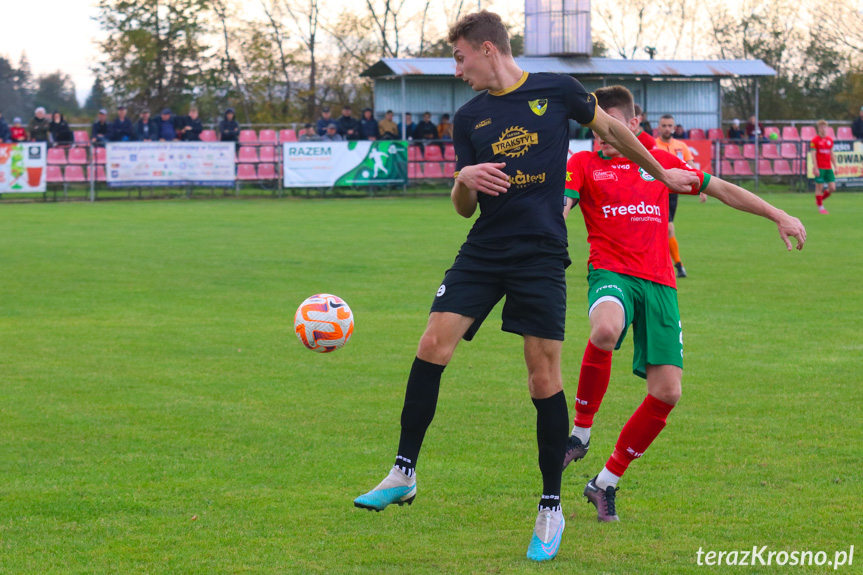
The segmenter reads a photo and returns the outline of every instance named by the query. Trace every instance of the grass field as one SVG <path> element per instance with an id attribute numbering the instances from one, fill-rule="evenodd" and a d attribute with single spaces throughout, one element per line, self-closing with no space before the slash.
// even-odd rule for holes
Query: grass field
<path id="1" fill-rule="evenodd" d="M 413 506 L 372 513 L 353 508 L 352 499 L 376 484 L 393 464 L 406 377 L 433 295 L 471 224 L 454 214 L 448 199 L 232 200 L 18 204 L 0 206 L 0 378 L 0 573 L 356 574 L 571 573 L 827 572 L 826 567 L 698 567 L 696 551 L 767 548 L 776 551 L 858 551 L 846 573 L 863 571 L 863 424 L 863 196 L 845 193 L 829 199 L 830 216 L 818 216 L 811 195 L 772 194 L 768 200 L 802 218 L 810 238 L 803 252 L 786 253 L 771 222 L 684 197 L 678 211 L 677 233 L 689 276 L 679 291 L 686 355 L 683 398 L 660 438 L 623 479 L 618 497 L 620 524 L 599 524 L 580 492 L 609 455 L 620 428 L 645 395 L 643 382 L 631 374 L 631 342 L 616 353 L 610 389 L 596 422 L 590 456 L 565 471 L 563 499 L 567 523 L 560 554 L 552 564 L 532 565 L 524 558 L 541 486 L 537 465 L 533 407 L 528 399 L 520 338 L 499 331 L 499 311 L 492 315 L 474 342 L 462 344 L 444 375 L 438 411 L 419 460 L 419 494 Z M 333 354 L 319 355 L 303 349 L 292 332 L 293 311 L 306 296 L 332 292 L 349 301 L 357 324 L 349 346 Z M 584 226 L 576 216 L 570 223 L 568 335 L 563 368 L 570 404 L 587 335 Z"/>

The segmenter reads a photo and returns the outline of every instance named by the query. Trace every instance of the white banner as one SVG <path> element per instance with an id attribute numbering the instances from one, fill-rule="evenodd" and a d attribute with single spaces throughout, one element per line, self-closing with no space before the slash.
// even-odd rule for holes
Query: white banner
<path id="1" fill-rule="evenodd" d="M 46 192 L 47 176 L 46 153 L 47 147 L 45 143 L 31 143 L 25 142 L 17 144 L 0 144 L 0 193 L 9 192 L 19 193 L 24 192 Z"/>
<path id="2" fill-rule="evenodd" d="M 380 141 L 321 142 L 283 143 L 284 172 L 284 187 L 315 187 L 356 186 L 386 184 L 405 184 L 407 180 L 407 142 L 382 140 Z"/>
<path id="3" fill-rule="evenodd" d="M 125 143 L 107 143 L 107 156 L 106 173 L 108 185 L 113 187 L 130 186 L 177 186 L 188 185 L 197 186 L 226 187 L 233 186 L 235 182 L 235 144 L 231 142 L 123 142 Z"/>

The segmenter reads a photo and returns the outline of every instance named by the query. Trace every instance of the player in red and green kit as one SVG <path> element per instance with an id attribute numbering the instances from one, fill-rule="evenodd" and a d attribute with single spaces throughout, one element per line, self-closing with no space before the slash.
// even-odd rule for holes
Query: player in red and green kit
<path id="1" fill-rule="evenodd" d="M 823 200 L 827 199 L 836 189 L 834 169 L 836 164 L 833 148 L 834 143 L 833 139 L 827 136 L 827 121 L 821 120 L 816 124 L 817 136 L 810 141 L 810 153 L 814 155 L 814 161 L 815 169 L 818 174 L 815 178 L 815 186 L 816 204 L 820 213 L 825 214 L 829 213 L 823 205 Z M 826 183 L 827 190 L 823 191 Z"/>
<path id="2" fill-rule="evenodd" d="M 618 349 L 631 324 L 634 342 L 633 372 L 647 381 L 647 396 L 622 429 L 614 451 L 598 475 L 588 482 L 583 494 L 597 507 L 599 521 L 618 521 L 615 499 L 617 483 L 632 461 L 641 457 L 666 424 L 666 419 L 681 395 L 683 340 L 674 272 L 670 262 L 668 239 L 668 189 L 597 136 L 601 147 L 599 152 L 580 152 L 571 157 L 567 165 L 565 216 L 577 202 L 584 216 L 590 247 L 588 266 L 590 336 L 582 362 L 576 398 L 574 428 L 568 442 L 564 465 L 583 458 L 589 449 L 591 427 L 610 380 L 612 350 Z M 699 182 L 688 191 L 692 194 L 703 192 L 736 209 L 756 214 L 774 221 L 788 250 L 792 249 L 791 237 L 797 238 L 797 249 L 802 249 L 807 235 L 801 222 L 740 187 L 693 168 L 674 155 L 656 148 L 650 152 L 663 167 L 685 169 L 695 172 Z M 597 105 L 635 132 L 638 126 L 631 93 L 621 85 L 596 90 Z"/>

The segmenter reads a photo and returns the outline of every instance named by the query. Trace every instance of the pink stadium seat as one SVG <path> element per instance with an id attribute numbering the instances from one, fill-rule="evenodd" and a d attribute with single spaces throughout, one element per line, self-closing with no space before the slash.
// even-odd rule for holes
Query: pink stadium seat
<path id="1" fill-rule="evenodd" d="M 782 158 L 789 159 L 794 159 L 799 158 L 801 154 L 797 144 L 793 143 L 782 143 L 780 149 L 780 154 Z"/>
<path id="2" fill-rule="evenodd" d="M 275 163 L 275 146 L 262 146 L 260 149 L 260 162 L 269 163 Z M 272 136 L 275 137 L 275 135 Z"/>
<path id="3" fill-rule="evenodd" d="M 708 140 L 718 140 L 725 139 L 725 135 L 721 129 L 717 128 L 713 128 L 708 131 Z"/>
<path id="4" fill-rule="evenodd" d="M 57 165 L 47 165 L 46 180 L 49 183 L 63 183 L 63 176 L 61 168 Z"/>
<path id="5" fill-rule="evenodd" d="M 454 162 L 446 162 L 444 165 L 444 177 L 449 178 L 453 178 L 455 173 L 456 163 Z"/>
<path id="6" fill-rule="evenodd" d="M 259 143 L 275 144 L 277 140 L 276 139 L 276 134 L 275 130 L 269 129 L 262 129 L 259 134 Z"/>
<path id="7" fill-rule="evenodd" d="M 89 134 L 85 131 L 78 130 L 80 131 L 74 131 L 73 138 L 75 144 L 82 144 L 89 145 L 90 141 Z"/>
<path id="8" fill-rule="evenodd" d="M 729 160 L 733 160 L 742 159 L 743 157 L 740 152 L 739 146 L 734 144 L 729 144 L 724 147 L 724 158 Z"/>
<path id="9" fill-rule="evenodd" d="M 705 134 L 704 130 L 700 129 L 691 129 L 689 132 L 689 138 L 687 139 L 694 140 L 705 140 Z"/>
<path id="10" fill-rule="evenodd" d="M 293 129 L 283 129 L 279 131 L 279 142 L 294 142 L 298 141 L 296 133 Z"/>
<path id="11" fill-rule="evenodd" d="M 410 145 L 408 148 L 408 162 L 416 162 L 424 160 L 422 156 L 422 151 L 420 147 L 415 145 Z"/>
<path id="12" fill-rule="evenodd" d="M 651 134 L 654 138 L 658 138 L 659 136 L 659 132 L 658 128 L 653 128 L 651 132 Z"/>
<path id="13" fill-rule="evenodd" d="M 752 176 L 753 174 L 752 170 L 748 161 L 744 160 L 735 160 L 733 163 L 733 172 L 735 176 Z"/>
<path id="14" fill-rule="evenodd" d="M 793 175 L 790 165 L 788 160 L 782 159 L 777 159 L 774 163 L 774 175 Z"/>
<path id="15" fill-rule="evenodd" d="M 816 132 L 815 127 L 811 126 L 802 126 L 800 133 L 800 139 L 805 142 L 809 142 L 816 136 Z"/>
<path id="16" fill-rule="evenodd" d="M 85 165 L 89 163 L 88 156 L 86 148 L 73 148 L 69 150 L 68 163 L 73 164 Z"/>
<path id="17" fill-rule="evenodd" d="M 774 126 L 767 126 L 769 127 L 765 127 L 765 137 L 769 139 L 771 134 L 772 133 L 776 133 L 778 137 L 779 135 L 781 138 L 781 134 L 779 128 Z"/>
<path id="18" fill-rule="evenodd" d="M 780 158 L 779 150 L 776 144 L 763 144 L 761 147 L 761 154 L 763 158 L 772 159 L 774 160 Z"/>
<path id="19" fill-rule="evenodd" d="M 65 168 L 65 173 L 64 182 L 86 182 L 84 174 L 83 167 L 79 165 L 70 165 Z"/>
<path id="20" fill-rule="evenodd" d="M 420 164 L 412 162 L 408 162 L 408 179 L 417 179 L 423 177 L 421 166 Z"/>
<path id="21" fill-rule="evenodd" d="M 836 140 L 855 140 L 851 127 L 847 126 L 840 126 L 837 130 L 837 135 Z"/>
<path id="22" fill-rule="evenodd" d="M 254 164 L 237 164 L 237 180 L 258 180 Z"/>
<path id="23" fill-rule="evenodd" d="M 241 130 L 239 136 L 239 143 L 257 143 L 257 133 L 253 130 Z"/>
<path id="24" fill-rule="evenodd" d="M 774 170 L 770 160 L 764 159 L 759 159 L 758 162 L 758 170 L 759 174 L 765 176 L 769 176 L 774 175 Z"/>
<path id="25" fill-rule="evenodd" d="M 782 128 L 782 132 L 781 139 L 785 141 L 800 141 L 800 134 L 795 126 L 787 126 Z"/>
<path id="26" fill-rule="evenodd" d="M 65 150 L 57 148 L 50 148 L 47 152 L 47 163 L 51 165 L 63 165 L 67 163 Z"/>
<path id="27" fill-rule="evenodd" d="M 806 160 L 793 160 L 791 163 L 791 168 L 793 173 L 798 174 L 804 174 L 806 170 Z"/>
<path id="28" fill-rule="evenodd" d="M 826 135 L 827 137 L 835 140 L 836 136 L 835 131 L 833 127 L 828 125 L 826 128 Z"/>
<path id="29" fill-rule="evenodd" d="M 106 182 L 106 174 L 104 166 L 99 165 L 95 167 L 95 182 Z M 87 172 L 88 181 L 93 181 L 93 167 L 88 165 Z"/>
<path id="30" fill-rule="evenodd" d="M 255 148 L 250 146 L 242 146 L 239 150 L 238 159 L 238 163 L 258 163 L 258 157 L 257 152 Z"/>
<path id="31" fill-rule="evenodd" d="M 258 165 L 258 178 L 262 180 L 276 180 L 275 165 L 271 163 L 264 163 Z"/>
<path id="32" fill-rule="evenodd" d="M 733 166 L 729 160 L 722 160 L 720 167 L 720 176 L 733 176 Z"/>
<path id="33" fill-rule="evenodd" d="M 455 152 L 453 144 L 446 144 L 444 150 L 444 160 L 451 162 L 456 162 L 456 157 Z"/>
<path id="34" fill-rule="evenodd" d="M 206 142 L 213 142 L 217 141 L 216 131 L 207 129 L 201 132 L 200 137 L 201 141 Z"/>
<path id="35" fill-rule="evenodd" d="M 426 161 L 434 161 L 436 162 L 443 161 L 443 155 L 439 146 L 432 144 L 426 146 L 424 155 Z"/>
<path id="36" fill-rule="evenodd" d="M 755 144 L 744 144 L 743 149 L 743 158 L 750 160 L 755 158 Z"/>
<path id="37" fill-rule="evenodd" d="M 426 178 L 443 178 L 444 174 L 441 167 L 441 164 L 437 162 L 430 163 L 426 163 L 423 170 L 424 176 Z"/>
<path id="38" fill-rule="evenodd" d="M 96 156 L 96 164 L 106 164 L 106 148 L 102 147 L 95 148 Z"/>

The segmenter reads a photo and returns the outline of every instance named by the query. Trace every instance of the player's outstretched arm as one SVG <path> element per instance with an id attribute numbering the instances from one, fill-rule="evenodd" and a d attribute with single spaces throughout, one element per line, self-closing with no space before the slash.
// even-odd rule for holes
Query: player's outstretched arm
<path id="1" fill-rule="evenodd" d="M 485 163 L 471 166 L 465 166 L 459 173 L 451 192 L 451 199 L 458 214 L 466 218 L 471 217 L 475 212 L 478 202 L 478 191 L 492 196 L 497 196 L 506 192 L 510 185 L 508 176 L 501 170 L 505 167 L 505 163 Z"/>
<path id="2" fill-rule="evenodd" d="M 594 121 L 587 126 L 593 130 L 606 142 L 610 144 L 626 157 L 635 162 L 652 176 L 664 184 L 671 190 L 680 193 L 687 193 L 693 186 L 698 184 L 698 177 L 694 172 L 676 169 L 665 169 L 647 150 L 627 127 L 597 106 Z"/>
<path id="3" fill-rule="evenodd" d="M 797 249 L 801 251 L 806 240 L 806 231 L 800 220 L 773 206 L 754 194 L 736 185 L 721 179 L 712 175 L 704 192 L 708 195 L 717 199 L 733 208 L 761 216 L 776 223 L 781 238 L 789 251 L 793 249 L 792 243 L 789 238 L 794 237 L 797 241 Z"/>

